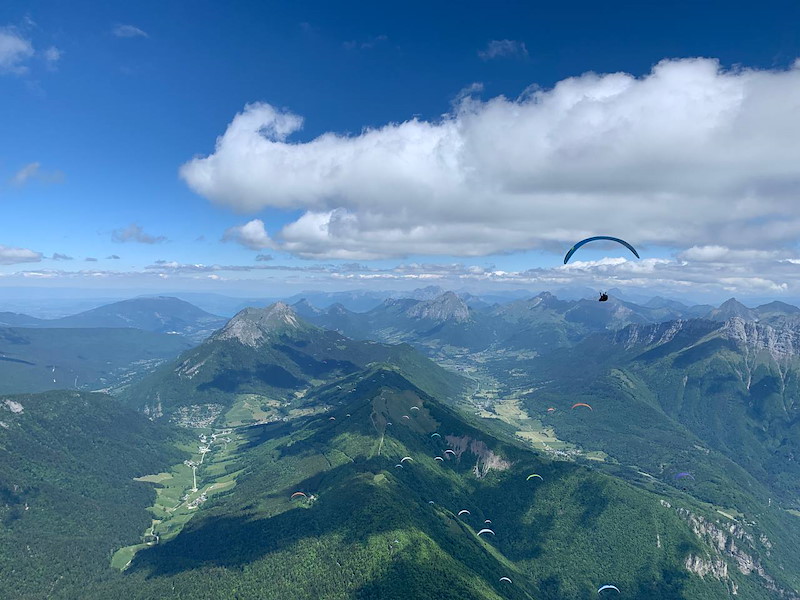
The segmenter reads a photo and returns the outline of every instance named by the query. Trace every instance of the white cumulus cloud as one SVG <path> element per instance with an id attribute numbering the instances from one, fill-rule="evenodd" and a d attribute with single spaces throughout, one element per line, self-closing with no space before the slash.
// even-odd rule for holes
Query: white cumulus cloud
<path id="1" fill-rule="evenodd" d="M 270 239 L 257 220 L 248 223 L 252 248 L 276 247 L 302 257 L 363 259 L 424 254 L 475 256 L 535 248 L 562 247 L 590 234 L 616 235 L 634 241 L 640 249 L 650 244 L 682 248 L 719 246 L 734 250 L 771 250 L 792 245 L 800 236 L 800 213 L 795 202 L 800 190 L 800 127 L 796 98 L 800 96 L 800 63 L 786 70 L 724 69 L 713 59 L 662 60 L 645 76 L 588 73 L 558 82 L 552 89 L 533 89 L 517 99 L 465 100 L 440 120 L 430 122 L 413 119 L 347 136 L 329 132 L 305 143 L 293 143 L 289 137 L 302 127 L 303 118 L 265 103 L 250 104 L 235 116 L 210 155 L 184 163 L 179 173 L 193 190 L 219 204 L 248 213 L 271 207 L 305 212 Z"/>
<path id="2" fill-rule="evenodd" d="M 274 243 L 266 231 L 263 221 L 259 219 L 254 219 L 243 225 L 232 227 L 226 230 L 223 236 L 223 241 L 234 241 L 244 246 L 253 250 L 261 250 L 267 248 L 275 248 Z"/>

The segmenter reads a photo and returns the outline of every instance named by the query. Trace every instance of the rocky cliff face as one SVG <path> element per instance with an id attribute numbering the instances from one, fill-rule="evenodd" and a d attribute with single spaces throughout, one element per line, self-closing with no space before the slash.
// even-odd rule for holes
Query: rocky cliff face
<path id="1" fill-rule="evenodd" d="M 506 470 L 511 467 L 511 463 L 505 460 L 490 450 L 485 443 L 479 440 L 475 440 L 468 436 L 459 437 L 455 436 L 446 436 L 445 439 L 448 444 L 455 453 L 455 459 L 459 461 L 464 453 L 469 452 L 477 457 L 476 463 L 473 469 L 474 474 L 479 478 L 483 478 L 491 469 L 502 470 Z"/>
<path id="2" fill-rule="evenodd" d="M 730 568 L 734 568 L 747 577 L 754 574 L 760 578 L 765 588 L 776 593 L 779 597 L 788 600 L 800 600 L 795 592 L 781 588 L 764 568 L 757 556 L 758 552 L 765 552 L 768 556 L 772 546 L 770 541 L 763 533 L 756 539 L 743 525 L 736 522 L 726 523 L 714 522 L 685 508 L 675 508 L 676 512 L 690 527 L 694 534 L 711 548 L 711 553 L 704 556 L 689 554 L 683 563 L 687 570 L 703 578 L 712 577 L 728 583 L 731 594 L 737 595 L 737 587 L 731 577 Z M 662 507 L 672 508 L 669 502 L 661 500 Z"/>
<path id="3" fill-rule="evenodd" d="M 736 343 L 740 348 L 748 353 L 766 351 L 776 360 L 783 359 L 800 355 L 800 324 L 785 323 L 772 325 L 761 322 L 749 321 L 742 317 L 735 316 L 722 323 L 703 319 L 679 320 L 650 325 L 631 325 L 620 330 L 614 334 L 613 342 L 622 345 L 627 349 L 638 346 L 644 347 L 661 345 L 670 342 L 679 334 L 685 334 L 688 340 L 697 340 L 718 330 L 721 336 Z"/>
<path id="4" fill-rule="evenodd" d="M 722 332 L 725 337 L 734 341 L 739 345 L 749 350 L 766 351 L 776 360 L 784 359 L 800 354 L 800 326 L 785 325 L 781 326 L 774 326 L 756 322 L 749 322 L 740 317 L 733 317 L 724 324 Z"/>
<path id="5" fill-rule="evenodd" d="M 657 324 L 639 325 L 631 325 L 620 330 L 614 334 L 613 342 L 622 345 L 627 349 L 637 346 L 645 347 L 661 345 L 670 342 L 680 333 L 698 339 L 720 328 L 720 323 L 704 320 L 677 320 Z"/>

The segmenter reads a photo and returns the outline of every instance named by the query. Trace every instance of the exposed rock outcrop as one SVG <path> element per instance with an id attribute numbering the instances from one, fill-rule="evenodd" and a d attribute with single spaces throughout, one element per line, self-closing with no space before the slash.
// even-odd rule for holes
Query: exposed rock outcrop
<path id="1" fill-rule="evenodd" d="M 678 515 L 687 522 L 695 535 L 710 547 L 711 553 L 705 556 L 690 554 L 683 563 L 687 570 L 701 577 L 712 577 L 727 582 L 731 594 L 735 596 L 738 591 L 729 571 L 731 564 L 742 574 L 746 576 L 754 574 L 761 578 L 763 586 L 785 600 L 800 600 L 795 592 L 781 588 L 763 566 L 756 555 L 758 543 L 767 551 L 773 546 L 765 534 L 760 534 L 757 542 L 754 536 L 738 523 L 723 524 L 712 521 L 685 508 L 676 508 Z M 667 508 L 672 508 L 668 502 L 661 500 L 661 504 Z"/>
<path id="2" fill-rule="evenodd" d="M 21 414 L 24 410 L 23 405 L 18 402 L 8 399 L 5 400 L 5 405 L 7 409 L 16 414 Z"/>
<path id="3" fill-rule="evenodd" d="M 484 478 L 488 472 L 493 469 L 498 470 L 505 470 L 511 468 L 511 463 L 497 455 L 488 448 L 485 443 L 479 440 L 475 440 L 468 436 L 459 437 L 455 436 L 446 436 L 445 440 L 455 453 L 456 460 L 460 460 L 462 455 L 468 451 L 477 457 L 473 471 L 477 478 Z"/>

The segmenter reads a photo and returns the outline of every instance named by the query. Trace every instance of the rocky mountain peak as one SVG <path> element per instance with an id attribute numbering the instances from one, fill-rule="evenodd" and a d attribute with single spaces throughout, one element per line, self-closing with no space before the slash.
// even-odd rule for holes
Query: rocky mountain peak
<path id="1" fill-rule="evenodd" d="M 758 306 L 755 310 L 761 315 L 767 314 L 786 315 L 795 315 L 800 313 L 800 309 L 796 306 L 779 301 L 774 301 L 769 303 Z"/>
<path id="2" fill-rule="evenodd" d="M 753 321 L 758 320 L 755 312 L 739 302 L 735 298 L 731 298 L 722 304 L 718 308 L 711 311 L 706 318 L 718 321 L 727 321 L 734 317 L 739 317 L 748 321 Z"/>
<path id="3" fill-rule="evenodd" d="M 309 302 L 306 298 L 302 298 L 293 304 L 291 308 L 296 313 L 303 316 L 315 315 L 319 315 L 326 312 L 318 308 Z"/>
<path id="4" fill-rule="evenodd" d="M 333 303 L 328 309 L 328 314 L 333 315 L 343 315 L 349 312 L 341 303 Z"/>
<path id="5" fill-rule="evenodd" d="M 220 340 L 234 339 L 247 346 L 258 347 L 266 337 L 273 333 L 302 329 L 303 325 L 292 308 L 283 302 L 277 302 L 265 308 L 248 307 L 238 313 L 216 334 L 209 339 Z"/>
<path id="6" fill-rule="evenodd" d="M 454 292 L 448 291 L 429 301 L 417 303 L 406 311 L 406 315 L 413 318 L 429 319 L 441 322 L 451 320 L 457 322 L 464 322 L 470 320 L 469 309 L 462 299 L 457 296 Z"/>
<path id="7" fill-rule="evenodd" d="M 530 308 L 534 308 L 538 307 L 545 308 L 554 308 L 560 302 L 556 296 L 549 292 L 545 291 L 538 294 L 529 301 Z"/>

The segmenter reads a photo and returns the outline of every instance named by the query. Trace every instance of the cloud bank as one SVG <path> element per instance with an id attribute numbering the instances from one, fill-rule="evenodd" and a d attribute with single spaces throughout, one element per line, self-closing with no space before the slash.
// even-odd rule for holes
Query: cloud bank
<path id="1" fill-rule="evenodd" d="M 434 283 L 450 289 L 466 289 L 481 292 L 503 289 L 553 290 L 575 286 L 596 290 L 617 288 L 642 295 L 679 297 L 689 301 L 721 301 L 734 295 L 740 299 L 756 298 L 760 301 L 779 299 L 800 305 L 800 257 L 797 253 L 764 251 L 757 256 L 741 255 L 741 251 L 719 246 L 705 247 L 698 246 L 669 258 L 644 258 L 640 260 L 613 257 L 596 260 L 582 260 L 577 256 L 566 266 L 555 260 L 553 266 L 520 270 L 503 269 L 491 264 L 480 265 L 468 262 L 444 262 L 438 263 L 406 262 L 391 266 L 378 266 L 354 262 L 349 263 L 275 264 L 270 261 L 247 264 L 222 264 L 186 263 L 162 259 L 135 271 L 77 269 L 72 271 L 48 269 L 24 270 L 13 273 L 0 273 L 0 281 L 14 282 L 38 278 L 91 281 L 101 277 L 131 282 L 154 278 L 188 282 L 208 279 L 212 274 L 214 280 L 247 287 L 263 285 L 266 280 L 272 285 L 300 285 L 304 288 L 345 289 L 364 288 L 387 289 Z M 36 253 L 15 248 L 24 254 L 14 256 L 13 262 L 37 262 Z M 5 255 L 0 247 L 0 258 Z"/>
<path id="2" fill-rule="evenodd" d="M 800 96 L 800 60 L 787 70 L 724 69 L 712 59 L 662 60 L 645 76 L 588 73 L 558 82 L 551 90 L 531 89 L 515 100 L 499 97 L 484 102 L 468 97 L 438 122 L 411 120 L 348 136 L 327 133 L 307 143 L 292 143 L 288 137 L 302 127 L 302 118 L 264 103 L 249 104 L 232 121 L 210 155 L 189 160 L 179 172 L 194 192 L 241 212 L 254 212 L 269 207 L 305 212 L 274 235 L 273 244 L 300 257 L 364 259 L 426 254 L 477 256 L 525 249 L 561 247 L 585 236 L 602 233 L 635 240 L 641 248 L 653 243 L 677 248 L 720 245 L 733 249 L 773 249 L 791 246 L 800 234 L 800 212 L 795 208 L 800 185 L 800 122 L 796 98 Z"/>

